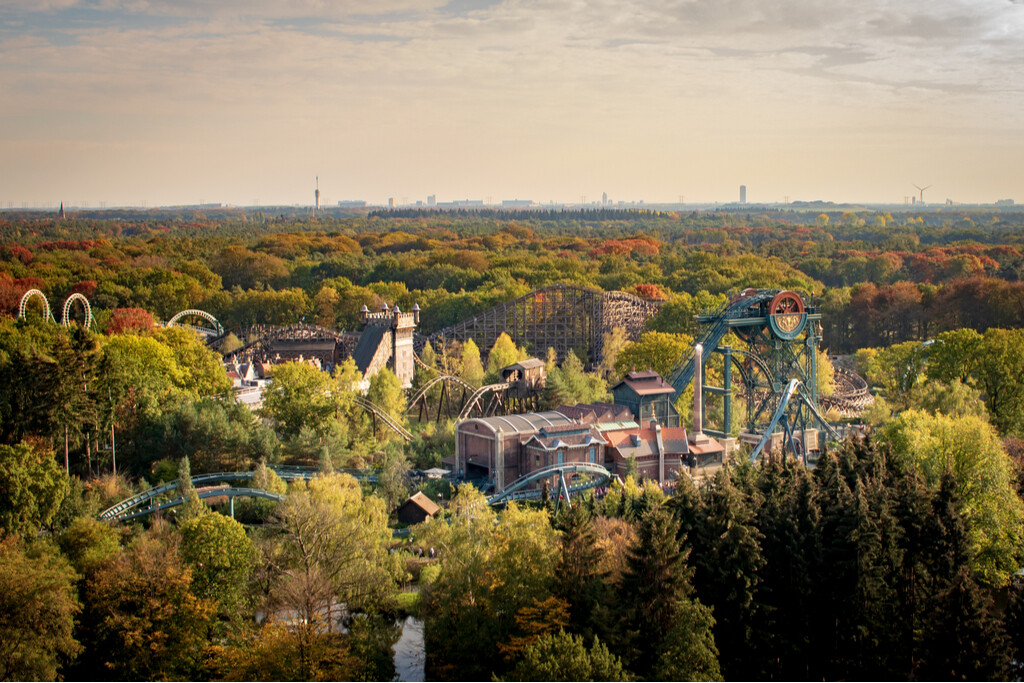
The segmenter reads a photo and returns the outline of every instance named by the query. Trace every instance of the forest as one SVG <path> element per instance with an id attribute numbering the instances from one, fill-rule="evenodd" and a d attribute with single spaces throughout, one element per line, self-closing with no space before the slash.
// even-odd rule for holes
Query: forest
<path id="1" fill-rule="evenodd" d="M 7 680 L 108 678 L 119 680 L 391 680 L 396 674 L 392 651 L 407 617 L 422 622 L 426 678 L 433 680 L 1003 679 L 1024 676 L 1024 324 L 1024 212 L 987 210 L 890 213 L 816 210 L 782 212 L 379 212 L 341 217 L 228 212 L 99 213 L 62 220 L 30 213 L 0 212 L 0 676 Z M 557 282 L 638 295 L 661 305 L 639 340 L 606 339 L 604 359 L 572 354 L 562 361 L 503 335 L 490 347 L 472 342 L 422 350 L 414 390 L 438 368 L 478 387 L 507 365 L 532 355 L 547 361 L 548 379 L 539 407 L 609 400 L 609 389 L 631 367 L 671 368 L 699 333 L 696 318 L 746 287 L 798 289 L 823 315 L 821 355 L 866 377 L 875 401 L 855 422 L 863 435 L 828 447 L 812 469 L 776 453 L 751 464 L 741 457 L 708 476 L 665 487 L 631 476 L 568 507 L 548 498 L 493 510 L 476 487 L 418 476 L 452 453 L 453 423 L 415 420 L 397 377 L 386 369 L 370 377 L 365 395 L 413 433 L 408 443 L 377 427 L 356 402 L 367 385 L 350 359 L 328 373 L 302 362 L 279 363 L 259 411 L 237 402 L 223 364 L 257 326 L 308 323 L 343 332 L 359 329 L 361 307 L 419 306 L 424 335 Z M 126 524 L 99 520 L 101 512 L 126 497 L 177 481 L 183 506 Z M 282 499 L 202 500 L 190 477 L 207 472 L 251 472 L 250 486 Z M 21 297 L 31 288 L 43 291 L 54 309 L 74 292 L 87 297 L 96 321 L 89 329 L 44 320 L 36 299 L 19 320 Z M 162 327 L 173 314 L 194 307 L 209 312 L 231 333 L 210 347 L 190 329 Z M 443 504 L 439 516 L 412 527 L 398 523 L 393 510 L 417 489 Z M 285 481 L 288 466 L 317 474 Z"/>

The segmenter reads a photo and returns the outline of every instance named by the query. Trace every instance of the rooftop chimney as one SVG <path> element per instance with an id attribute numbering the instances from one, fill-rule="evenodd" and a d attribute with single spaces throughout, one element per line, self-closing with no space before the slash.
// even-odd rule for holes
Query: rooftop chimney
<path id="1" fill-rule="evenodd" d="M 690 437 L 695 444 L 707 442 L 708 438 L 702 431 L 703 423 L 703 416 L 702 412 L 703 404 L 702 398 L 703 376 L 703 348 L 701 344 L 696 344 L 694 348 L 694 393 L 693 416 L 693 433 Z"/>

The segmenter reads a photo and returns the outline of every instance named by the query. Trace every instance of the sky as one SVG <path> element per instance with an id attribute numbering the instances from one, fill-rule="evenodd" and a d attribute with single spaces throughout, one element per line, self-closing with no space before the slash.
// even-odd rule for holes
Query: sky
<path id="1" fill-rule="evenodd" d="M 901 203 L 924 185 L 926 202 L 1024 200 L 1024 0 L 234 0 L 0 0 L 0 208 L 55 205 L 312 204 L 317 176 L 323 205 L 346 200 L 413 202 L 427 198 L 572 202 L 597 200 L 695 203 L 737 201 L 743 183 L 750 202 L 812 201 Z"/>

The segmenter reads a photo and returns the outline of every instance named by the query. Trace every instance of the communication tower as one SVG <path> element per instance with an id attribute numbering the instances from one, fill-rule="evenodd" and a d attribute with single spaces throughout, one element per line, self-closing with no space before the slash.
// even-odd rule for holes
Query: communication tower
<path id="1" fill-rule="evenodd" d="M 319 213 L 320 205 L 320 193 L 318 185 L 318 176 L 316 176 L 315 202 L 315 211 Z"/>

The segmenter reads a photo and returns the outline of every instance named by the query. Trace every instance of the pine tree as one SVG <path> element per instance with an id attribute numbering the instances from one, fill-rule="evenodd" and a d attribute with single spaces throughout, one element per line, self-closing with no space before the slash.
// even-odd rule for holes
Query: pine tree
<path id="1" fill-rule="evenodd" d="M 699 550 L 694 545 L 699 540 L 695 532 L 700 518 L 703 514 L 703 502 L 695 484 L 688 475 L 682 474 L 678 478 L 673 496 L 666 505 L 667 509 L 671 512 L 679 525 L 679 535 L 681 540 L 688 549 L 699 554 Z"/>
<path id="2" fill-rule="evenodd" d="M 915 673 L 918 680 L 1005 680 L 1009 670 L 1009 645 L 1001 623 L 992 614 L 991 600 L 973 578 L 969 567 L 962 565 L 952 581 L 947 581 L 937 594 L 925 618 L 921 646 L 922 662 Z"/>
<path id="3" fill-rule="evenodd" d="M 185 455 L 179 463 L 178 472 L 178 484 L 183 503 L 179 509 L 178 518 L 179 522 L 185 522 L 202 516 L 209 513 L 209 509 L 201 501 L 191 479 L 189 458 Z"/>
<path id="4" fill-rule="evenodd" d="M 594 619 L 594 613 L 609 597 L 603 575 L 597 571 L 604 552 L 597 544 L 597 535 L 594 530 L 592 513 L 582 504 L 571 508 L 565 508 L 563 513 L 558 516 L 558 527 L 562 532 L 560 543 L 560 556 L 554 572 L 554 594 L 570 605 L 569 629 L 590 639 L 595 634 L 604 638 L 607 634 L 607 624 Z"/>
<path id="5" fill-rule="evenodd" d="M 932 540 L 929 550 L 928 567 L 932 581 L 922 618 L 922 633 L 917 651 L 915 676 L 921 679 L 977 679 L 992 680 L 1005 678 L 1009 671 L 1012 646 L 1000 621 L 993 616 L 992 599 L 971 575 L 969 538 L 961 512 L 962 504 L 955 477 L 947 471 L 940 481 L 940 486 L 932 501 L 933 512 L 927 534 Z M 1013 613 L 1012 598 L 1008 612 Z"/>
<path id="6" fill-rule="evenodd" d="M 756 514 L 756 524 L 762 536 L 761 544 L 765 565 L 757 592 L 758 609 L 755 613 L 750 646 L 758 668 L 754 675 L 758 679 L 802 680 L 810 678 L 812 623 L 811 617 L 814 603 L 814 577 L 820 557 L 819 528 L 820 516 L 812 480 L 804 467 L 791 460 L 772 459 L 763 466 L 758 480 L 759 504 Z"/>
<path id="7" fill-rule="evenodd" d="M 727 678 L 752 679 L 757 667 L 747 646 L 753 636 L 754 614 L 757 608 L 755 596 L 764 559 L 761 553 L 761 535 L 754 523 L 754 513 L 749 500 L 733 485 L 730 470 L 727 466 L 719 471 L 706 496 L 705 513 L 697 529 L 701 552 L 695 555 L 695 584 L 700 601 L 715 609 L 715 640 L 721 652 L 722 673 Z"/>
<path id="8" fill-rule="evenodd" d="M 697 663 L 703 670 L 672 671 L 672 676 L 695 679 L 707 676 L 717 677 L 717 653 L 709 649 L 714 647 L 714 639 L 710 632 L 714 622 L 708 609 L 692 598 L 691 571 L 686 565 L 687 552 L 683 550 L 678 537 L 678 524 L 667 511 L 660 507 L 653 510 L 638 522 L 636 543 L 629 549 L 626 568 L 619 585 L 620 608 L 617 638 L 618 648 L 629 669 L 642 678 L 650 677 L 660 666 L 666 670 L 669 662 L 660 660 L 664 652 L 675 652 L 673 660 Z M 688 631 L 684 636 L 677 627 L 681 620 L 688 624 Z"/>

